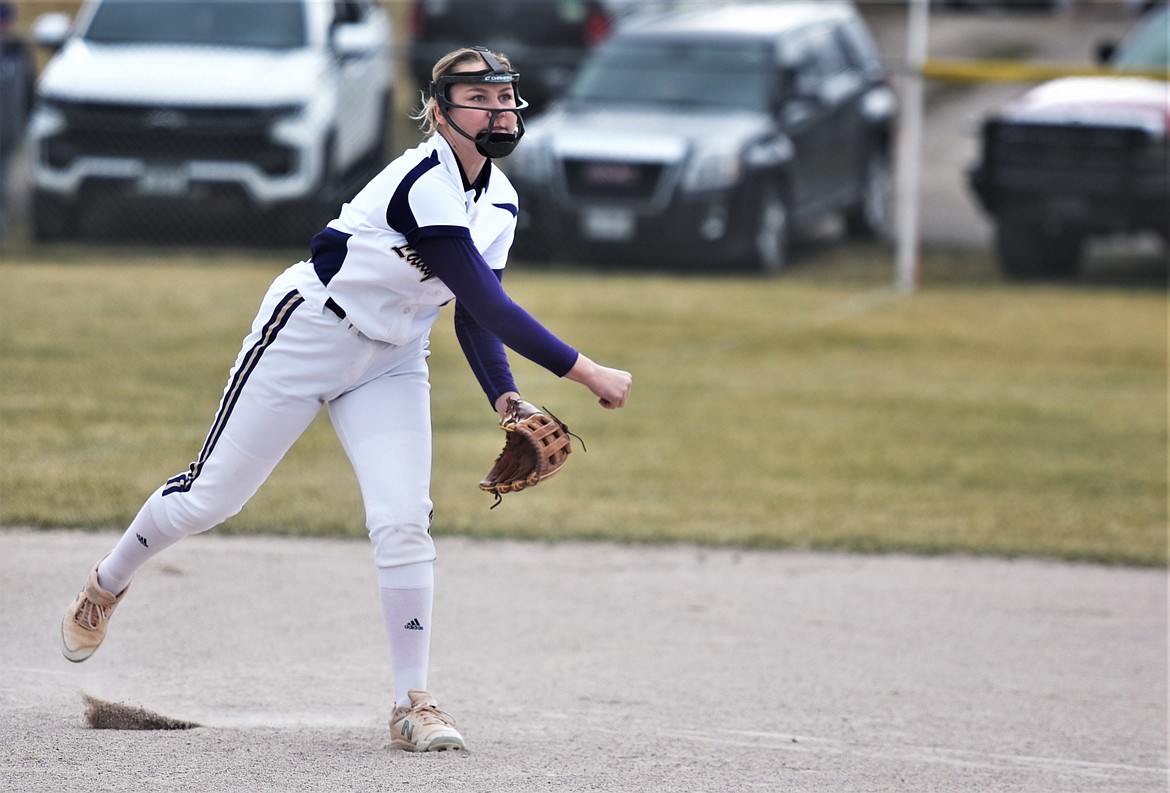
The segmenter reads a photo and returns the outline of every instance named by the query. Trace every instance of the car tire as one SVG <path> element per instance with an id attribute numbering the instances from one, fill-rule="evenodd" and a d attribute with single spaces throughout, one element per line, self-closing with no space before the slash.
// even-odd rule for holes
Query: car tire
<path id="1" fill-rule="evenodd" d="M 788 264 L 791 239 L 791 214 L 787 195 L 780 185 L 774 182 L 766 182 L 757 190 L 755 203 L 755 224 L 751 231 L 750 246 L 752 262 L 756 269 L 767 274 L 780 273 Z"/>
<path id="2" fill-rule="evenodd" d="M 890 161 L 888 155 L 883 151 L 874 148 L 866 158 L 859 186 L 859 198 L 857 203 L 847 209 L 844 216 L 846 232 L 850 237 L 862 239 L 877 239 L 886 236 L 889 228 L 892 187 Z"/>
<path id="3" fill-rule="evenodd" d="M 76 239 L 80 234 L 80 213 L 76 207 L 57 197 L 36 190 L 32 197 L 31 216 L 31 230 L 33 240 L 38 243 L 49 243 Z"/>
<path id="4" fill-rule="evenodd" d="M 1046 230 L 1040 222 L 1034 219 L 1021 218 L 1013 213 L 1003 212 L 996 217 L 995 248 L 1002 275 L 1013 280 L 1063 279 L 1073 276 L 1079 270 L 1083 249 L 1083 236 L 1067 230 Z"/>

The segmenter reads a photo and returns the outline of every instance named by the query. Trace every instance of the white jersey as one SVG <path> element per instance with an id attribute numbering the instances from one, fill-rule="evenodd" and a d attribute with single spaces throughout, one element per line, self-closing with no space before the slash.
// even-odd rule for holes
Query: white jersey
<path id="1" fill-rule="evenodd" d="M 518 196 L 503 172 L 488 160 L 476 185 L 467 186 L 453 150 L 442 136 L 436 134 L 393 161 L 350 201 L 313 241 L 313 259 L 290 267 L 288 284 L 299 290 L 308 304 L 322 310 L 330 299 L 345 311 L 346 319 L 366 337 L 400 345 L 429 332 L 442 306 L 454 298 L 452 291 L 430 272 L 411 246 L 419 239 L 429 236 L 468 236 L 493 271 L 503 269 L 515 232 Z"/>

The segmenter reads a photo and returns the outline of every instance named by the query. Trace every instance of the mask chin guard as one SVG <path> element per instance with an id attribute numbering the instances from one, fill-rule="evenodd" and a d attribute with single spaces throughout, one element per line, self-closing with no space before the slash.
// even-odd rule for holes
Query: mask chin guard
<path id="1" fill-rule="evenodd" d="M 507 70 L 489 49 L 481 45 L 472 48 L 483 58 L 486 68 L 479 71 L 444 75 L 430 84 L 430 95 L 438 102 L 439 109 L 450 125 L 458 134 L 475 143 L 478 153 L 490 159 L 506 157 L 514 150 L 524 133 L 524 124 L 520 111 L 530 106 L 521 97 L 518 90 L 519 73 Z M 454 123 L 449 114 L 449 108 L 463 108 L 483 111 L 485 108 L 451 103 L 448 94 L 449 86 L 453 84 L 512 84 L 516 104 L 514 108 L 491 109 L 486 129 L 474 137 Z M 516 131 L 512 133 L 493 132 L 498 116 L 503 113 L 513 113 L 517 121 Z"/>

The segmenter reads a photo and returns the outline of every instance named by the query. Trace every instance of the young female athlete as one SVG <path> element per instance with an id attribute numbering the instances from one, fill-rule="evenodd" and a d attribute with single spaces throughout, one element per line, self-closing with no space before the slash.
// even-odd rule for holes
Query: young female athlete
<path id="1" fill-rule="evenodd" d="M 112 613 L 124 597 L 133 575 L 145 562 L 185 536 L 209 530 L 241 510 L 324 404 L 358 478 L 374 553 L 395 686 L 395 705 L 390 725 L 393 746 L 412 751 L 463 749 L 463 738 L 427 690 L 436 549 L 429 532 L 432 508 L 429 492 L 432 447 L 427 360 L 429 332 L 443 305 L 453 300 L 456 337 L 490 403 L 502 417 L 510 398 L 519 398 L 504 346 L 589 389 L 606 409 L 621 408 L 629 399 L 633 377 L 627 372 L 598 365 L 556 337 L 504 293 L 501 282 L 516 223 L 517 194 L 492 159 L 510 154 L 524 132 L 516 74 L 505 56 L 478 47 L 458 50 L 438 60 L 419 118 L 429 138 L 388 165 L 313 238 L 310 259 L 289 267 L 270 287 L 237 358 L 209 434 L 196 460 L 152 494 L 111 552 L 96 565 L 62 622 L 63 655 L 76 663 L 91 657 L 104 639 Z"/>

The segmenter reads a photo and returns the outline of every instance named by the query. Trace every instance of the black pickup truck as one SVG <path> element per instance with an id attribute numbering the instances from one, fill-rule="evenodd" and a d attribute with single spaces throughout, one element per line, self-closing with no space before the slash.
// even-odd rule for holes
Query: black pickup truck
<path id="1" fill-rule="evenodd" d="M 1123 235 L 1153 230 L 1170 241 L 1170 33 L 1166 5 L 1150 10 L 1118 46 L 1102 46 L 1101 60 L 1118 75 L 1062 78 L 1038 85 L 982 124 L 981 158 L 968 173 L 969 183 L 981 206 L 995 222 L 995 248 L 1003 275 L 1016 279 L 1069 277 L 1078 271 L 1085 239 L 1094 236 Z"/>

